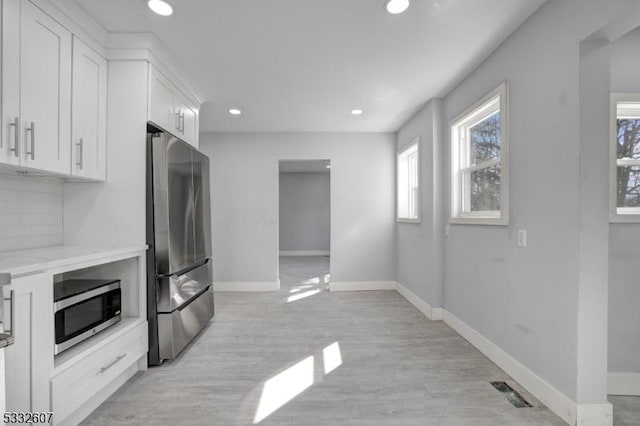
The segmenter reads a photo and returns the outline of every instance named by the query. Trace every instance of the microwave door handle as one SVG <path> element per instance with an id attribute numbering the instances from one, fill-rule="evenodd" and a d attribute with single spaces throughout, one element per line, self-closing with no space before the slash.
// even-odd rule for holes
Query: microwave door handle
<path id="1" fill-rule="evenodd" d="M 74 305 L 85 300 L 89 299 L 94 297 L 120 288 L 120 282 L 114 282 L 114 283 L 85 292 L 72 297 L 67 298 L 54 303 L 54 312 L 57 312 L 61 310 Z"/>

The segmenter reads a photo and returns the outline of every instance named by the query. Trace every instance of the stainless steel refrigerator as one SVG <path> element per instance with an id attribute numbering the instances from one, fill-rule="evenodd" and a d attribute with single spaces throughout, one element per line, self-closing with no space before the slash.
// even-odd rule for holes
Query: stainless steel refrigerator
<path id="1" fill-rule="evenodd" d="M 212 280 L 209 167 L 208 157 L 181 140 L 148 124 L 147 147 L 147 240 L 149 247 L 147 262 L 147 298 L 149 330 L 149 365 L 159 365 L 163 360 L 175 358 L 208 323 L 214 315 L 214 304 Z"/>

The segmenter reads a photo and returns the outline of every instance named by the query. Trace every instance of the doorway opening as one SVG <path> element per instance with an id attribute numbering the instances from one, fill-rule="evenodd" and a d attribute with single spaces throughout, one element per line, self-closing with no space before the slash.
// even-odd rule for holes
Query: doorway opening
<path id="1" fill-rule="evenodd" d="M 331 183 L 331 160 L 321 160 L 280 160 L 279 165 L 279 195 L 278 270 L 280 285 L 280 291 L 286 302 L 291 303 L 328 291 L 330 278 Z"/>

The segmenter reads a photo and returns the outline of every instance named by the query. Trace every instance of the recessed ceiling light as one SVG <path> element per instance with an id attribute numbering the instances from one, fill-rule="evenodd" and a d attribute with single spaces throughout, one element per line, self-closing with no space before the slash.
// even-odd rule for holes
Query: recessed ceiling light
<path id="1" fill-rule="evenodd" d="M 402 13 L 407 10 L 410 4 L 410 0 L 386 0 L 385 7 L 388 13 L 393 14 L 398 14 Z"/>
<path id="2" fill-rule="evenodd" d="M 232 108 L 227 111 L 232 115 L 241 115 L 242 113 L 243 112 L 239 109 L 235 108 Z"/>
<path id="3" fill-rule="evenodd" d="M 148 7 L 154 12 L 162 16 L 170 16 L 173 12 L 173 8 L 170 4 L 165 1 L 161 0 L 148 0 Z"/>
<path id="4" fill-rule="evenodd" d="M 353 115 L 362 115 L 364 111 L 361 109 L 353 109 L 349 112 Z"/>

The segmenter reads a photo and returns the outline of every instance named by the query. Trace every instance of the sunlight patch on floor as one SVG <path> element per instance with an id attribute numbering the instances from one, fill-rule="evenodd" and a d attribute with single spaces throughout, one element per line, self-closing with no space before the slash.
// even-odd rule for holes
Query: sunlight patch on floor
<path id="1" fill-rule="evenodd" d="M 308 291 L 301 293 L 295 294 L 287 298 L 287 303 L 289 303 L 302 299 L 315 295 L 321 292 L 321 290 L 319 289 L 316 289 Z"/>
<path id="2" fill-rule="evenodd" d="M 264 384 L 258 406 L 254 417 L 253 424 L 258 424 L 272 414 L 309 388 L 314 384 L 314 364 L 315 356 L 310 356 L 281 372 L 266 381 Z M 327 375 L 342 365 L 342 356 L 339 342 L 334 342 L 323 349 L 321 354 L 317 354 L 318 357 L 322 357 L 324 368 L 324 375 Z"/>
<path id="3" fill-rule="evenodd" d="M 317 287 L 313 285 L 301 285 L 295 287 L 290 290 L 290 293 L 296 293 L 302 291 L 302 290 Z"/>
<path id="4" fill-rule="evenodd" d="M 324 373 L 325 375 L 328 374 L 337 368 L 342 364 L 342 358 L 339 343 L 335 342 L 328 346 L 323 349 Z"/>
<path id="5" fill-rule="evenodd" d="M 313 385 L 314 379 L 314 357 L 310 356 L 273 377 L 265 382 L 253 423 L 257 424 L 308 388 Z"/>

